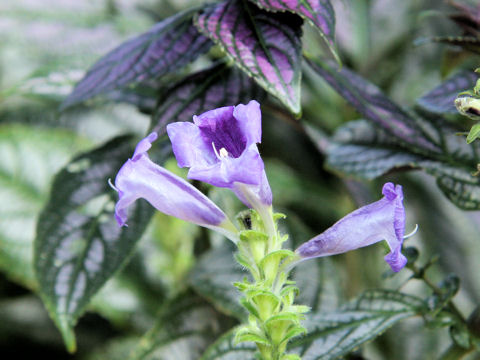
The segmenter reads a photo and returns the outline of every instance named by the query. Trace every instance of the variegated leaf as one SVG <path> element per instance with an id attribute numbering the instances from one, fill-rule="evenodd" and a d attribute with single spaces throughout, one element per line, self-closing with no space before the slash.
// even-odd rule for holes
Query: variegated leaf
<path id="1" fill-rule="evenodd" d="M 211 42 L 205 37 L 198 33 L 192 22 L 192 17 L 197 9 L 193 9 L 178 14 L 157 24 L 147 32 L 125 42 L 103 57 L 93 65 L 62 105 L 63 109 L 86 100 L 96 95 L 123 88 L 129 85 L 141 82 L 146 79 L 157 78 L 174 71 L 186 65 L 205 52 L 210 48 Z"/>
<path id="2" fill-rule="evenodd" d="M 293 14 L 283 13 L 269 13 L 243 0 L 223 1 L 207 8 L 196 17 L 196 25 L 205 35 L 209 37 L 223 49 L 229 57 L 233 59 L 235 64 L 252 77 L 264 88 L 279 99 L 290 111 L 297 115 L 301 114 L 300 95 L 301 65 L 301 18 Z"/>

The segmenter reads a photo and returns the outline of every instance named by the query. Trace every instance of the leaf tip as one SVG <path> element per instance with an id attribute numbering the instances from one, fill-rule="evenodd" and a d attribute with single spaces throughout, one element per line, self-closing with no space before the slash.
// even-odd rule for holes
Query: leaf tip
<path id="1" fill-rule="evenodd" d="M 75 353 L 77 348 L 76 344 L 76 340 L 73 328 L 65 315 L 59 315 L 56 320 L 57 327 L 59 329 L 66 347 L 67 351 L 71 354 Z"/>

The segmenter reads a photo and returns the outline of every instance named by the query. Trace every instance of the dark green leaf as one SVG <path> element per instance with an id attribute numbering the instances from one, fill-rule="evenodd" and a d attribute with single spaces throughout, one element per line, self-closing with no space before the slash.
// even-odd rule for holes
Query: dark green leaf
<path id="1" fill-rule="evenodd" d="M 114 199 L 117 195 L 108 187 L 107 180 L 114 177 L 116 172 L 132 153 L 131 137 L 121 137 L 113 140 L 103 146 L 76 158 L 57 174 L 53 184 L 49 202 L 39 217 L 35 242 L 34 263 L 41 296 L 51 316 L 63 335 L 67 348 L 72 352 L 75 348 L 75 340 L 72 328 L 89 303 L 92 297 L 103 285 L 125 262 L 131 254 L 137 241 L 142 234 L 150 218 L 152 210 L 145 202 L 139 201 L 132 212 L 128 227 L 119 228 L 113 216 Z"/>
<path id="2" fill-rule="evenodd" d="M 265 95 L 263 90 L 259 87 L 241 71 L 224 63 L 219 63 L 206 70 L 201 71 L 187 77 L 177 84 L 166 90 L 158 102 L 159 106 L 156 110 L 152 126 L 154 131 L 163 133 L 167 124 L 173 121 L 191 121 L 193 114 L 199 115 L 204 112 L 218 107 L 235 105 L 241 103 L 246 103 L 252 99 L 261 100 Z"/>
<path id="3" fill-rule="evenodd" d="M 472 175 L 480 161 L 479 154 L 480 148 L 476 141 L 468 146 L 462 137 L 455 135 L 456 131 L 439 118 L 434 124 L 431 120 L 412 117 L 380 92 L 375 86 L 348 70 L 336 71 L 327 64 L 310 62 L 315 70 L 320 74 L 361 113 L 374 124 L 363 121 L 351 123 L 339 129 L 332 140 L 326 143 L 323 141 L 317 145 L 322 152 L 326 150 L 328 156 L 326 165 L 335 170 L 364 179 L 372 179 L 393 170 L 403 169 L 422 168 L 437 179 L 438 186 L 451 201 L 461 208 L 471 210 L 480 209 L 480 179 Z M 316 136 L 310 129 L 308 134 L 315 140 Z"/>
<path id="4" fill-rule="evenodd" d="M 215 343 L 210 346 L 200 359 L 201 360 L 250 360 L 254 359 L 254 355 L 256 351 L 256 347 L 254 343 L 249 343 L 243 342 L 238 344 L 234 344 L 235 333 L 235 329 L 228 332 L 218 339 Z"/>
<path id="5" fill-rule="evenodd" d="M 293 14 L 285 13 L 270 13 L 262 10 L 244 0 L 227 1 L 205 8 L 196 19 L 196 25 L 202 32 L 220 46 L 227 55 L 234 60 L 234 64 L 239 67 L 267 91 L 278 98 L 286 107 L 296 115 L 300 115 L 301 46 L 302 22 L 301 18 Z"/>
<path id="6" fill-rule="evenodd" d="M 449 78 L 417 100 L 418 106 L 432 113 L 437 114 L 449 113 L 450 114 L 457 114 L 458 112 L 455 106 L 454 101 L 460 92 L 468 90 L 474 87 L 477 79 L 478 79 L 478 75 L 473 72 L 463 71 Z"/>
<path id="7" fill-rule="evenodd" d="M 386 290 L 377 290 L 375 291 L 368 291 L 346 305 L 334 312 L 309 314 L 304 324 L 309 332 L 306 336 L 292 341 L 290 348 L 303 346 L 302 359 L 306 360 L 321 359 L 335 359 L 344 356 L 362 344 L 373 339 L 390 327 L 401 320 L 427 312 L 424 302 L 418 298 L 397 292 Z"/>
<path id="8" fill-rule="evenodd" d="M 218 314 L 207 302 L 191 292 L 181 294 L 165 305 L 154 327 L 141 338 L 138 344 L 131 354 L 129 359 L 134 360 L 174 359 L 191 360 L 197 360 L 205 349 L 216 337 L 224 326 L 220 321 Z"/>
<path id="9" fill-rule="evenodd" d="M 316 72 L 321 76 L 360 113 L 367 119 L 373 122 L 379 127 L 383 129 L 398 140 L 410 145 L 414 145 L 415 151 L 423 153 L 440 152 L 440 148 L 438 144 L 438 139 L 434 138 L 435 134 L 431 133 L 430 129 L 420 127 L 415 118 L 411 117 L 408 113 L 383 94 L 376 86 L 344 67 L 340 70 L 336 69 L 334 65 L 324 62 L 309 60 L 309 63 Z"/>
<path id="10" fill-rule="evenodd" d="M 471 210 L 480 209 L 480 179 L 472 175 L 478 161 L 478 146 L 475 142 L 469 146 L 461 137 L 455 136 L 452 129 L 446 128 L 442 129 L 445 134 L 440 133 L 444 141 L 443 145 L 444 153 L 440 155 L 433 153 L 429 155 L 420 155 L 414 152 L 412 148 L 400 142 L 395 138 L 364 120 L 351 122 L 338 130 L 327 149 L 327 166 L 333 170 L 363 179 L 370 180 L 394 170 L 417 169 L 423 169 L 437 179 L 437 184 L 447 197 L 460 208 Z"/>
<path id="11" fill-rule="evenodd" d="M 190 281 L 193 288 L 200 294 L 208 299 L 217 308 L 226 314 L 234 316 L 241 320 L 245 320 L 247 315 L 245 310 L 239 303 L 241 294 L 233 285 L 234 282 L 241 281 L 248 273 L 243 271 L 234 259 L 233 255 L 236 250 L 230 244 L 225 243 L 203 255 L 191 272 Z"/>

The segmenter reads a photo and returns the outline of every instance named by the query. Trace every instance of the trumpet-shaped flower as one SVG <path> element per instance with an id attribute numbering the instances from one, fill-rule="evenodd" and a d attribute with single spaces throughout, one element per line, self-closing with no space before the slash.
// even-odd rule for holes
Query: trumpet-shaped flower
<path id="1" fill-rule="evenodd" d="M 127 160 L 118 173 L 115 180 L 115 188 L 118 192 L 119 199 L 115 207 L 115 217 L 120 226 L 126 225 L 127 216 L 127 208 L 139 198 L 144 198 L 155 208 L 164 213 L 199 225 L 219 231 L 234 241 L 236 240 L 236 229 L 221 209 L 216 206 L 211 200 L 189 183 L 151 161 L 147 153 L 151 146 L 151 143 L 157 139 L 157 133 L 152 133 L 139 142 L 131 159 Z"/>
<path id="2" fill-rule="evenodd" d="M 406 265 L 407 260 L 401 252 L 402 243 L 404 238 L 405 216 L 402 187 L 391 183 L 386 183 L 382 190 L 384 197 L 376 202 L 362 207 L 345 216 L 324 232 L 300 246 L 295 252 L 305 259 L 339 254 L 372 244 L 386 239 L 391 251 L 385 257 L 386 261 L 396 273 Z"/>
<path id="3" fill-rule="evenodd" d="M 261 142 L 261 115 L 259 103 L 253 100 L 246 105 L 228 106 L 209 111 L 193 118 L 193 123 L 187 122 L 178 122 L 167 125 L 167 131 L 172 143 L 173 151 L 180 167 L 189 167 L 188 178 L 203 181 L 218 187 L 231 188 L 244 204 L 255 209 L 272 205 L 272 193 L 265 174 L 263 161 L 261 158 L 256 144 Z"/>

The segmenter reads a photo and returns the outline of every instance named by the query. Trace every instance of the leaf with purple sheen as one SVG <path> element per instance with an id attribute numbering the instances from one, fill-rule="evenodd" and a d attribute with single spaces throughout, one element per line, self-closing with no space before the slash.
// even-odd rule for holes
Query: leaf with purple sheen
<path id="1" fill-rule="evenodd" d="M 127 261 L 146 227 L 153 212 L 150 206 L 144 202 L 138 202 L 132 210 L 128 228 L 119 228 L 113 216 L 113 209 L 116 196 L 107 183 L 108 178 L 112 178 L 132 151 L 131 138 L 123 136 L 112 140 L 106 144 L 74 159 L 57 174 L 53 182 L 49 202 L 40 214 L 37 224 L 34 252 L 34 266 L 39 286 L 39 293 L 50 315 L 61 332 L 68 350 L 74 352 L 75 346 L 74 325 L 90 303 L 91 299 L 105 283 Z"/>
<path id="2" fill-rule="evenodd" d="M 196 73 L 187 77 L 178 83 L 167 89 L 160 98 L 158 102 L 159 105 L 154 114 L 152 125 L 153 130 L 161 134 L 165 133 L 165 129 L 166 125 L 174 121 L 192 121 L 192 116 L 195 114 L 199 115 L 209 110 L 225 106 L 229 106 L 241 103 L 247 103 L 252 99 L 260 100 L 265 97 L 265 92 L 252 80 L 241 71 L 224 63 L 219 63 L 205 70 Z"/>
<path id="3" fill-rule="evenodd" d="M 300 16 L 312 24 L 319 29 L 320 33 L 327 43 L 330 50 L 337 60 L 340 61 L 334 45 L 335 31 L 335 14 L 334 9 L 329 0 L 249 0 L 262 8 L 269 11 L 287 11 L 292 12 Z"/>
<path id="4" fill-rule="evenodd" d="M 441 152 L 439 141 L 435 136 L 435 130 L 432 134 L 432 129 L 423 127 L 403 109 L 393 102 L 380 91 L 376 86 L 344 67 L 340 71 L 331 63 L 309 60 L 308 62 L 314 70 L 342 96 L 360 113 L 367 119 L 373 122 L 400 141 L 414 146 L 416 151 L 422 153 Z"/>
<path id="5" fill-rule="evenodd" d="M 180 68 L 191 62 L 210 48 L 211 42 L 205 37 L 198 33 L 192 22 L 192 18 L 198 9 L 191 9 L 169 18 L 157 24 L 148 31 L 123 43 L 103 57 L 93 65 L 84 77 L 76 86 L 73 91 L 62 104 L 63 109 L 86 100 L 96 95 L 118 89 L 153 78 L 159 78 Z"/>
<path id="6" fill-rule="evenodd" d="M 447 198 L 460 208 L 468 210 L 480 210 L 480 178 L 471 175 L 480 161 L 480 145 L 475 142 L 469 145 L 460 137 L 454 135 L 454 129 L 445 126 L 438 129 L 444 142 L 444 149 L 442 154 L 420 154 L 414 151 L 413 147 L 398 140 L 384 130 L 365 120 L 358 120 L 349 123 L 338 129 L 326 146 L 323 137 L 318 135 L 313 127 L 309 125 L 307 133 L 317 145 L 322 153 L 327 152 L 327 167 L 335 171 L 362 179 L 370 180 L 396 170 L 422 169 L 427 173 L 435 177 L 438 185 Z"/>
<path id="7" fill-rule="evenodd" d="M 224 1 L 224 2 L 205 8 L 196 19 L 195 23 L 202 32 L 220 46 L 239 68 L 252 77 L 266 90 L 276 97 L 291 111 L 296 115 L 301 114 L 300 95 L 301 65 L 301 18 L 293 14 L 285 13 L 270 13 L 260 9 L 254 5 L 242 0 Z"/>
<path id="8" fill-rule="evenodd" d="M 421 108 L 431 113 L 438 114 L 457 114 L 458 112 L 453 102 L 460 92 L 465 91 L 474 87 L 478 78 L 476 73 L 469 71 L 462 71 L 452 76 L 430 91 L 425 94 L 417 100 L 417 105 Z"/>

